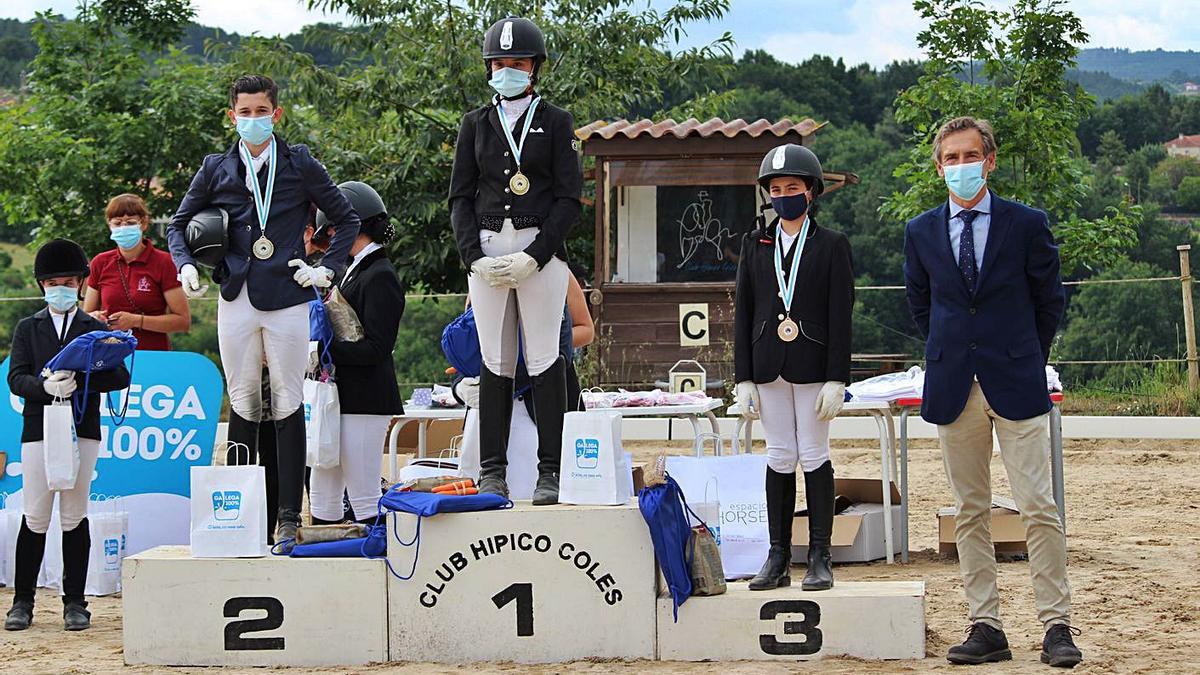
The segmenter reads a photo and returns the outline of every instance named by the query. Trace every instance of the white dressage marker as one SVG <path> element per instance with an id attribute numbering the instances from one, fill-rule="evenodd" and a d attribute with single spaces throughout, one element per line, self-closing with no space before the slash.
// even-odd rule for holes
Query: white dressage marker
<path id="1" fill-rule="evenodd" d="M 359 665 L 387 660 L 386 566 L 383 561 L 358 558 L 295 559 L 269 556 L 261 559 L 191 559 L 188 546 L 158 547 L 125 559 L 123 570 L 124 655 L 127 664 L 177 665 L 318 666 Z"/>
<path id="2" fill-rule="evenodd" d="M 417 519 L 409 514 L 389 515 L 388 557 L 394 571 L 406 577 L 417 561 L 411 580 L 389 577 L 391 656 L 392 660 L 445 662 L 512 661 L 527 663 L 556 663 L 591 657 L 653 659 L 655 655 L 655 565 L 648 530 L 636 506 L 595 507 L 564 506 L 533 507 L 523 501 L 510 510 L 440 514 L 421 520 L 419 547 L 399 544 L 413 540 Z"/>
<path id="3" fill-rule="evenodd" d="M 793 570 L 793 586 L 771 591 L 749 591 L 745 582 L 729 582 L 726 595 L 690 598 L 679 609 L 679 622 L 674 624 L 670 597 L 658 599 L 659 658 L 665 660 L 701 661 L 756 660 L 805 660 L 831 656 L 849 656 L 867 659 L 919 659 L 925 656 L 924 582 L 837 582 L 833 590 L 807 593 L 798 588 L 803 569 Z"/>

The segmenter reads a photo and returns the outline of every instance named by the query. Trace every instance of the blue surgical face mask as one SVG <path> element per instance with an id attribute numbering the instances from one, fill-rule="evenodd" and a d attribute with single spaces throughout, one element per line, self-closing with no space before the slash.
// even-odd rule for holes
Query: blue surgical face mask
<path id="1" fill-rule="evenodd" d="M 806 212 L 809 206 L 806 192 L 791 196 L 771 197 L 772 208 L 783 220 L 794 221 L 802 217 Z"/>
<path id="2" fill-rule="evenodd" d="M 271 136 L 273 132 L 273 122 L 271 114 L 260 117 L 236 117 L 237 132 L 243 140 L 252 145 L 258 145 L 266 142 Z"/>
<path id="3" fill-rule="evenodd" d="M 111 228 L 110 239 L 116 243 L 119 248 L 128 250 L 136 247 L 142 240 L 142 231 L 140 225 L 128 225 Z"/>
<path id="4" fill-rule="evenodd" d="M 59 313 L 65 313 L 76 307 L 78 300 L 78 289 L 66 286 L 47 286 L 44 290 L 44 298 L 48 306 Z"/>
<path id="5" fill-rule="evenodd" d="M 975 197 L 986 184 L 986 180 L 983 174 L 983 168 L 984 162 L 980 161 L 966 164 L 948 165 L 943 167 L 945 181 L 950 191 L 961 199 L 969 200 Z"/>
<path id="6" fill-rule="evenodd" d="M 502 97 L 509 98 L 519 96 L 527 90 L 530 84 L 530 74 L 522 70 L 504 67 L 493 73 L 489 83 Z"/>

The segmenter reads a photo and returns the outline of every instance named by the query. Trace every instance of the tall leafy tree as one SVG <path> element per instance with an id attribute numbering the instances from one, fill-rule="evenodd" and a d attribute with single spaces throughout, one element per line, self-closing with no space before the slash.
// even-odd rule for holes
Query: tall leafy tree
<path id="1" fill-rule="evenodd" d="M 964 113 L 988 119 L 996 129 L 999 163 L 989 182 L 1000 194 L 1045 209 L 1054 221 L 1066 273 L 1116 260 L 1122 250 L 1136 243 L 1136 228 L 1140 220 L 1139 208 L 1124 200 L 1100 218 L 1088 221 L 1076 214 L 1087 190 L 1075 134 L 1079 121 L 1093 108 L 1093 98 L 1063 76 L 1087 38 L 1080 19 L 1066 8 L 1066 0 L 1017 0 L 1009 8 L 997 9 L 976 0 L 915 0 L 914 7 L 929 24 L 918 36 L 918 42 L 929 56 L 918 84 L 905 90 L 896 100 L 896 120 L 915 128 L 910 159 L 896 168 L 896 175 L 905 179 L 910 187 L 889 197 L 881 212 L 894 222 L 902 222 L 945 200 L 945 188 L 935 172 L 931 158 L 932 139 L 941 122 Z"/>

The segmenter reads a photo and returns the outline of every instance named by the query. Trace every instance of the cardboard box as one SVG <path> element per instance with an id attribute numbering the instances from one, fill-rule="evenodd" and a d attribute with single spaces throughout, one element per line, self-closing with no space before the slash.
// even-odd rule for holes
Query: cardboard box
<path id="1" fill-rule="evenodd" d="M 1010 498 L 994 497 L 992 501 L 991 518 L 991 530 L 994 547 L 998 554 L 1013 554 L 1027 552 L 1025 528 L 1015 504 Z M 957 555 L 955 532 L 956 527 L 955 520 L 957 513 L 957 507 L 947 507 L 938 510 L 939 552 L 944 555 Z"/>
<path id="2" fill-rule="evenodd" d="M 452 438 L 463 434 L 464 420 L 433 420 L 428 426 L 426 447 L 429 456 L 436 458 L 444 450 L 451 447 Z M 397 452 L 401 454 L 416 454 L 418 448 L 419 434 L 419 423 L 415 420 L 409 420 L 401 429 L 397 438 Z"/>
<path id="3" fill-rule="evenodd" d="M 886 558 L 883 496 L 881 482 L 877 479 L 856 479 L 840 478 L 835 480 L 835 494 L 851 499 L 853 505 L 841 514 L 835 516 L 831 544 L 832 560 L 837 563 L 852 562 L 866 562 Z M 808 528 L 808 516 L 796 516 L 793 521 L 792 550 L 793 561 L 801 562 L 807 559 Z M 891 495 L 893 555 L 901 552 L 900 529 L 901 510 L 899 491 L 893 482 L 890 486 Z M 798 501 L 797 506 L 802 508 L 802 502 Z"/>
<path id="4" fill-rule="evenodd" d="M 644 477 L 645 479 L 645 471 L 647 467 L 647 463 L 643 462 L 634 464 L 632 468 L 632 473 L 634 489 L 634 495 L 636 496 L 645 486 Z"/>

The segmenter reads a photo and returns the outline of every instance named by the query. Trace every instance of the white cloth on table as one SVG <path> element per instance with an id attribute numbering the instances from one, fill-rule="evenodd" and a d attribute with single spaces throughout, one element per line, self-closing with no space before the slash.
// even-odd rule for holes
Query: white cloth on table
<path id="1" fill-rule="evenodd" d="M 906 371 L 881 375 L 853 383 L 846 388 L 854 401 L 890 401 L 902 398 L 921 398 L 923 393 L 924 373 L 920 366 L 913 366 Z"/>

